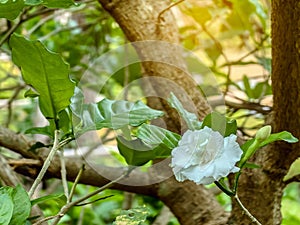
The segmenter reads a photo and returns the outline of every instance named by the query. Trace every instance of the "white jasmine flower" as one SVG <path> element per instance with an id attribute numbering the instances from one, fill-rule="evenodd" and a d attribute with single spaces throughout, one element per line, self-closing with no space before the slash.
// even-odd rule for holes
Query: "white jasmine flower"
<path id="1" fill-rule="evenodd" d="M 236 141 L 236 135 L 232 135 L 224 138 L 219 132 L 213 131 L 211 128 L 205 127 L 203 129 L 194 131 L 188 130 L 182 137 L 177 147 L 172 150 L 172 157 L 171 166 L 176 178 L 178 181 L 191 180 L 198 184 L 209 184 L 220 179 L 220 178 L 225 177 L 230 173 L 234 173 L 240 170 L 235 165 L 240 159 L 243 152 Z"/>

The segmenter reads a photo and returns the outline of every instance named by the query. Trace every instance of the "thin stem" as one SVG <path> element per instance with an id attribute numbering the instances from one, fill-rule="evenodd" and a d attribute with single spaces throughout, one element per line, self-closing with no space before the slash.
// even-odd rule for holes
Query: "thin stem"
<path id="1" fill-rule="evenodd" d="M 53 215 L 55 216 L 50 216 L 42 219 L 33 224 L 34 225 L 39 225 L 49 220 L 56 218 L 57 215 Z"/>
<path id="2" fill-rule="evenodd" d="M 125 173 L 124 173 L 120 176 L 114 180 L 101 187 L 93 192 L 90 193 L 83 197 L 76 200 L 77 201 L 72 202 L 72 206 L 79 204 L 79 203 L 84 201 L 93 196 L 110 187 L 114 184 L 126 177 L 128 176 L 128 172 L 127 172 Z"/>
<path id="3" fill-rule="evenodd" d="M 9 37 L 18 27 L 21 23 L 21 19 L 20 21 L 13 25 L 4 35 L 0 41 L 0 47 L 2 46 Z"/>
<path id="4" fill-rule="evenodd" d="M 159 13 L 158 18 L 158 20 L 161 20 L 162 19 L 162 15 L 167 11 L 171 9 L 173 7 L 179 4 L 185 0 L 180 0 L 178 1 L 174 3 L 173 3 Z"/>
<path id="5" fill-rule="evenodd" d="M 242 203 L 239 198 L 237 194 L 234 196 L 234 198 L 240 207 L 251 220 L 252 222 L 257 224 L 258 225 L 262 225 L 248 210 Z"/>
<path id="6" fill-rule="evenodd" d="M 64 192 L 65 195 L 68 200 L 69 198 L 69 192 L 68 188 L 67 175 L 65 162 L 64 157 L 64 151 L 63 149 L 59 152 L 59 156 L 61 164 L 61 176 Z"/>
<path id="7" fill-rule="evenodd" d="M 237 193 L 238 183 L 239 178 L 241 174 L 240 170 L 239 172 L 235 174 L 234 183 L 233 193 L 237 194 L 235 193 Z"/>
<path id="8" fill-rule="evenodd" d="M 221 190 L 227 195 L 231 197 L 232 196 L 234 196 L 234 193 L 232 191 L 228 190 L 228 188 L 222 185 L 219 181 L 215 181 L 214 183 L 215 183 L 217 187 Z"/>
<path id="9" fill-rule="evenodd" d="M 76 205 L 74 205 L 78 207 L 79 206 L 84 206 L 90 204 L 92 204 L 98 201 L 106 199 L 115 196 L 113 195 L 107 195 L 109 196 L 102 197 L 92 201 L 88 202 L 82 203 Z"/>
<path id="10" fill-rule="evenodd" d="M 58 145 L 58 149 L 61 148 L 73 140 L 74 140 L 74 137 L 69 137 L 61 141 Z"/>
<path id="11" fill-rule="evenodd" d="M 127 171 L 120 176 L 114 180 L 101 187 L 93 192 L 92 192 L 81 198 L 80 198 L 73 202 L 71 202 L 62 207 L 59 213 L 55 216 L 55 220 L 53 221 L 52 225 L 57 225 L 61 218 L 74 206 L 101 192 L 102 191 L 110 187 L 114 184 L 126 177 L 127 177 L 132 170 L 134 168 L 129 168 Z"/>
<path id="12" fill-rule="evenodd" d="M 85 165 L 83 164 L 77 175 L 73 185 L 71 189 L 70 194 L 67 200 L 67 203 L 70 203 L 72 200 L 73 195 L 74 195 L 77 184 L 78 184 L 81 177 L 85 168 Z"/>
<path id="13" fill-rule="evenodd" d="M 45 161 L 41 170 L 34 182 L 31 188 L 30 189 L 28 194 L 30 198 L 32 197 L 35 191 L 42 180 L 53 159 L 56 153 L 59 148 L 59 130 L 55 130 L 54 135 L 54 140 L 53 147 L 52 147 L 48 156 Z"/>

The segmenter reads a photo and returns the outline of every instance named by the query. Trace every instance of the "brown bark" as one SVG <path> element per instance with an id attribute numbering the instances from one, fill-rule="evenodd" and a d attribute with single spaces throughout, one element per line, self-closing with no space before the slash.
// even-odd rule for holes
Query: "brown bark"
<path id="1" fill-rule="evenodd" d="M 164 119 L 164 123 L 168 129 L 179 133 L 187 127 L 181 126 L 177 113 L 169 107 L 165 100 L 169 97 L 170 92 L 174 92 L 176 96 L 180 99 L 186 109 L 199 115 L 200 120 L 210 112 L 210 108 L 206 101 L 202 96 L 196 84 L 192 78 L 188 73 L 182 54 L 182 49 L 178 46 L 179 39 L 176 21 L 171 12 L 167 10 L 162 14 L 163 10 L 167 8 L 171 2 L 162 0 L 158 1 L 148 0 L 137 0 L 133 1 L 121 0 L 110 1 L 106 0 L 98 0 L 102 5 L 113 17 L 117 22 L 130 42 L 134 42 L 133 45 L 141 59 L 144 72 L 143 76 L 148 78 L 147 83 L 151 83 L 151 87 L 147 86 L 148 93 L 144 94 L 155 96 L 154 98 L 148 98 L 148 103 L 151 107 L 164 110 L 167 115 Z M 212 196 L 208 197 L 208 192 L 203 187 L 198 186 L 191 182 L 179 183 L 173 178 L 171 178 L 159 184 L 159 189 L 164 191 L 157 194 L 177 217 L 182 224 L 192 225 L 195 224 L 224 224 L 226 217 L 224 211 Z"/>
<path id="2" fill-rule="evenodd" d="M 114 189 L 152 196 L 162 200 L 169 206 L 182 224 L 187 224 L 220 225 L 226 223 L 228 216 L 215 199 L 213 193 L 199 185 L 189 182 L 179 183 L 172 177 L 159 184 L 156 183 L 158 176 L 164 176 L 163 173 L 169 173 L 170 168 L 167 161 L 164 168 L 157 169 L 153 168 L 151 171 L 146 173 L 135 170 L 121 183 L 115 184 L 112 188 Z M 112 180 L 118 177 L 124 172 L 124 168 L 119 168 L 95 165 L 85 162 L 80 158 L 70 157 L 65 159 L 68 181 L 74 181 L 84 162 L 85 164 L 85 169 L 80 179 L 80 183 L 97 186 L 102 186 L 106 184 L 110 181 L 106 177 L 110 177 Z M 17 134 L 5 128 L 0 127 L 0 146 L 8 147 L 23 156 L 24 158 L 32 156 L 28 150 L 31 146 L 33 142 L 27 138 Z M 49 153 L 48 149 L 44 148 L 39 150 L 35 156 L 36 159 L 41 159 L 40 163 L 27 163 L 23 160 L 18 163 L 15 159 L 11 164 L 15 169 L 19 173 L 32 178 L 35 178 L 39 172 L 44 161 Z M 46 174 L 46 178 L 60 178 L 61 174 L 60 160 L 56 157 L 52 162 Z M 141 186 L 141 181 L 152 185 Z M 18 141 L 16 145 L 11 144 L 12 140 Z M 100 174 L 106 174 L 105 178 Z"/>
<path id="3" fill-rule="evenodd" d="M 279 132 L 285 130 L 292 132 L 295 137 L 300 138 L 300 97 L 299 99 L 300 81 L 299 77 L 300 71 L 300 5 L 298 0 L 272 0 L 272 79 L 274 102 L 272 117 L 272 122 L 273 132 Z M 263 225 L 279 225 L 281 222 L 281 214 L 280 209 L 281 199 L 285 185 L 283 179 L 293 161 L 300 156 L 300 144 L 289 144 L 281 142 L 277 143 L 259 151 L 255 158 L 255 163 L 261 165 L 263 169 L 247 171 L 242 177 L 239 188 L 239 194 L 242 201 L 245 205 L 260 221 Z M 249 220 L 239 212 L 238 206 L 233 206 L 232 216 L 230 220 L 231 224 L 249 224 Z"/>
<path id="4" fill-rule="evenodd" d="M 152 42 L 134 44 L 143 62 L 144 77 L 156 77 L 160 78 L 151 80 L 154 91 L 153 95 L 166 99 L 171 91 L 175 92 L 189 111 L 197 112 L 200 119 L 209 112 L 210 108 L 202 97 L 196 85 L 188 74 L 184 61 L 181 56 L 181 49 L 169 43 L 179 44 L 175 20 L 169 9 L 158 19 L 159 15 L 168 5 L 168 1 L 135 0 L 137 1 L 121 0 L 110 1 L 106 0 L 99 0 L 105 9 L 110 12 L 119 24 L 130 42 L 151 40 Z M 272 0 L 272 17 L 273 67 L 272 80 L 273 84 L 274 102 L 272 124 L 275 132 L 286 130 L 291 131 L 296 137 L 300 138 L 300 100 L 299 96 L 300 84 L 299 74 L 300 62 L 300 5 L 298 0 Z M 259 151 L 254 158 L 255 163 L 261 165 L 262 169 L 246 170 L 240 178 L 239 193 L 240 199 L 253 215 L 264 225 L 280 224 L 281 219 L 280 210 L 280 205 L 283 189 L 286 185 L 282 180 L 290 165 L 300 154 L 300 144 L 275 143 L 277 144 Z M 178 183 L 173 177 L 158 184 L 141 187 L 118 184 L 113 187 L 117 189 L 155 196 L 164 201 L 178 218 L 182 225 L 199 225 L 226 224 L 228 216 L 217 202 L 212 194 L 206 189 L 191 182 Z M 34 154 L 28 151 L 32 143 L 22 136 L 0 127 L 0 145 L 18 152 L 24 157 L 44 161 L 45 154 Z M 92 166 L 88 166 L 81 179 L 82 183 L 101 186 L 109 180 L 99 175 L 98 169 L 118 176 L 122 171 L 117 168 L 112 168 Z M 162 99 L 150 98 L 149 102 L 150 106 L 164 109 L 168 114 L 166 121 L 168 129 L 180 132 L 181 126 L 177 120 L 177 114 L 170 110 Z M 233 203 L 233 209 L 228 224 L 250 224 L 249 219 L 241 211 L 237 205 Z M 83 163 L 77 159 L 67 160 L 68 179 L 73 181 Z M 152 179 L 163 171 L 152 171 L 146 174 L 135 171 L 129 183 L 137 183 L 141 180 Z M 48 172 L 47 177 L 59 177 L 61 169 L 55 159 Z M 40 166 L 23 166 L 19 172 L 34 177 Z M 159 48 L 153 50 L 153 41 L 164 41 L 168 43 L 155 43 Z"/>
<path id="5" fill-rule="evenodd" d="M 167 105 L 165 99 L 169 98 L 170 92 L 174 92 L 179 99 L 183 102 L 185 108 L 192 112 L 196 112 L 201 119 L 211 110 L 206 101 L 201 95 L 200 91 L 193 79 L 188 73 L 185 63 L 182 57 L 182 49 L 179 45 L 179 39 L 176 21 L 169 9 L 162 14 L 159 14 L 169 6 L 170 2 L 162 0 L 158 1 L 144 0 L 137 0 L 133 1 L 119 0 L 112 1 L 104 0 L 98 0 L 102 5 L 113 17 L 117 22 L 130 42 L 134 42 L 134 46 L 138 53 L 141 59 L 144 72 L 143 76 L 148 78 L 146 82 L 147 84 L 151 83 L 152 87 L 147 87 L 146 95 L 158 96 L 160 98 L 148 98 L 148 103 L 151 107 L 165 110 L 167 115 L 165 119 L 166 124 L 169 130 L 180 132 L 181 128 L 176 112 Z"/>

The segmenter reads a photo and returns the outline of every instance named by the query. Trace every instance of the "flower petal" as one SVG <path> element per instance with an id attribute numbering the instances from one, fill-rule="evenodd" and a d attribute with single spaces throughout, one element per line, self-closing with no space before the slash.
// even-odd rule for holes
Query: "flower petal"
<path id="1" fill-rule="evenodd" d="M 235 167 L 236 162 L 239 161 L 243 152 L 236 141 L 236 135 L 231 135 L 225 138 L 219 133 L 205 126 L 203 129 L 194 131 L 189 130 L 184 134 L 177 147 L 172 150 L 172 157 L 171 166 L 176 178 L 178 181 L 191 180 L 198 184 L 208 184 L 227 176 L 230 173 L 234 173 L 239 171 L 239 167 Z"/>

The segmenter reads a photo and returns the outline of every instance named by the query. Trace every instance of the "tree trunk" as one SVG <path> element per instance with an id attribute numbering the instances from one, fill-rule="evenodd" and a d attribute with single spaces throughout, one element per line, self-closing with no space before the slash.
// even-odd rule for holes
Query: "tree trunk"
<path id="1" fill-rule="evenodd" d="M 210 110 L 210 108 L 193 79 L 188 73 L 182 54 L 182 49 L 179 45 L 179 38 L 176 20 L 173 16 L 170 10 L 163 11 L 169 6 L 169 1 L 162 0 L 158 1 L 146 0 L 137 0 L 133 1 L 119 0 L 112 1 L 104 0 L 98 0 L 102 5 L 113 17 L 117 22 L 130 42 L 134 42 L 134 46 L 140 57 L 144 71 L 143 75 L 147 84 L 151 83 L 152 88 L 148 86 L 145 96 L 155 96 L 148 99 L 148 105 L 154 108 L 161 109 L 165 111 L 167 115 L 164 119 L 168 129 L 177 132 L 181 132 L 181 125 L 176 112 L 169 107 L 165 100 L 170 96 L 170 92 L 174 92 L 179 99 L 183 102 L 185 108 L 191 112 L 196 112 L 202 119 Z"/>
<path id="2" fill-rule="evenodd" d="M 132 42 L 141 59 L 144 72 L 143 76 L 146 77 L 146 82 L 151 83 L 154 92 L 146 93 L 146 95 L 155 96 L 155 98 L 148 98 L 148 105 L 154 108 L 162 109 L 166 112 L 167 116 L 164 120 L 165 126 L 168 129 L 179 133 L 186 128 L 181 125 L 176 112 L 169 107 L 165 100 L 169 97 L 170 92 L 174 92 L 176 96 L 180 99 L 186 109 L 197 114 L 201 120 L 210 111 L 210 107 L 202 96 L 200 91 L 193 79 L 188 73 L 183 57 L 182 50 L 179 46 L 179 39 L 176 21 L 170 10 L 165 10 L 171 2 L 163 0 L 158 1 L 148 0 L 137 0 L 133 1 L 123 0 L 107 1 L 109 0 L 99 0 L 103 7 L 112 15 L 124 32 L 129 41 Z M 178 183 L 173 177 L 157 185 L 157 192 L 156 196 L 162 200 L 173 212 L 177 217 L 182 225 L 210 225 L 225 224 L 227 219 L 227 215 L 211 193 L 203 187 L 190 182 Z M 146 90 L 149 91 L 149 85 Z"/>
<path id="3" fill-rule="evenodd" d="M 299 92 L 300 88 L 300 4 L 298 0 L 272 0 L 272 81 L 274 100 L 273 112 L 271 117 L 273 132 L 279 132 L 285 130 L 292 132 L 298 139 L 300 136 L 300 96 Z M 300 156 L 300 144 L 289 144 L 281 142 L 276 142 L 275 144 L 259 151 L 255 157 L 255 163 L 261 165 L 263 169 L 247 171 L 240 179 L 239 192 L 240 199 L 262 224 L 267 225 L 277 225 L 281 224 L 281 216 L 280 207 L 283 190 L 285 186 L 283 179 L 287 172 L 292 162 Z M 240 213 L 239 207 L 234 204 L 231 218 L 230 219 L 230 224 L 250 224 L 249 219 Z"/>
<path id="4" fill-rule="evenodd" d="M 300 62 L 299 57 L 300 47 L 299 26 L 300 5 L 298 0 L 272 0 L 272 6 L 273 10 L 272 15 L 273 72 L 272 77 L 274 98 L 273 131 L 278 132 L 284 130 L 293 131 L 296 137 L 300 137 L 300 102 L 299 93 L 300 87 L 299 70 Z M 259 151 L 254 158 L 254 162 L 261 165 L 262 169 L 246 170 L 241 176 L 239 188 L 239 195 L 241 200 L 245 205 L 263 225 L 280 224 L 281 220 L 280 207 L 283 190 L 285 186 L 283 179 L 290 165 L 299 155 L 299 144 L 293 145 L 282 143 L 278 143 Z M 135 46 L 142 60 L 147 61 L 142 63 L 146 76 L 161 78 L 150 80 L 156 96 L 166 99 L 171 91 L 179 90 L 176 94 L 184 102 L 187 109 L 195 112 L 196 108 L 200 119 L 209 112 L 210 108 L 201 96 L 197 87 L 187 72 L 179 49 L 171 45 L 164 46 L 153 42 L 151 44 L 143 43 Z M 169 43 L 178 44 L 178 35 L 175 20 L 170 10 L 165 10 L 168 6 L 166 1 L 139 0 L 133 1 L 117 0 L 113 1 L 99 0 L 105 9 L 110 12 L 123 30 L 130 42 L 151 40 L 156 41 L 165 41 Z M 203 205 L 205 190 L 189 182 L 183 183 L 178 183 L 172 178 L 159 184 L 159 191 L 163 188 L 164 192 L 158 192 L 158 196 L 167 204 L 179 219 L 182 224 L 224 224 L 225 214 L 211 197 L 212 201 L 205 201 L 205 205 Z M 149 106 L 156 108 L 163 108 L 168 114 L 166 121 L 168 129 L 180 132 L 180 125 L 177 121 L 177 115 L 167 106 L 163 100 L 157 99 L 149 99 Z M 234 202 L 233 209 L 228 224 L 251 224 L 249 218 L 245 216 Z M 217 216 L 206 216 L 213 213 Z M 212 209 L 217 206 L 217 210 Z M 160 46 L 156 48 L 152 46 Z"/>

